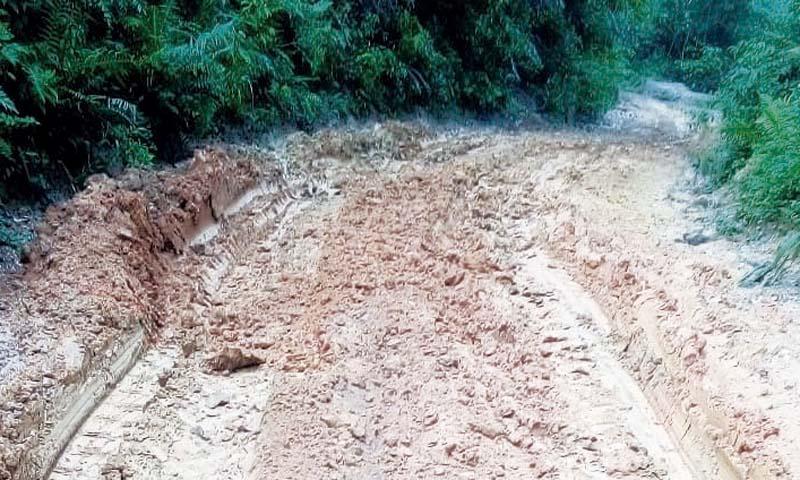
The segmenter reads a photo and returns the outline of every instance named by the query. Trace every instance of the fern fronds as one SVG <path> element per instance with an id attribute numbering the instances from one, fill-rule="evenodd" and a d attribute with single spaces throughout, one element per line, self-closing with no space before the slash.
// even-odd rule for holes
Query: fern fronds
<path id="1" fill-rule="evenodd" d="M 4 110 L 9 113 L 13 113 L 15 114 L 19 113 L 14 103 L 9 96 L 8 96 L 1 86 L 0 89 L 0 108 Z"/>

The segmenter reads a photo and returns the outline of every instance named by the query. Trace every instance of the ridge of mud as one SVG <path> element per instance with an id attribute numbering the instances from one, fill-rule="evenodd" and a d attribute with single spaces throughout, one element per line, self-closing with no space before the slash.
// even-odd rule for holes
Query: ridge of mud
<path id="1" fill-rule="evenodd" d="M 175 257 L 186 252 L 192 238 L 208 224 L 224 220 L 224 210 L 248 190 L 281 173 L 245 156 L 230 157 L 224 148 L 197 150 L 192 161 L 174 171 L 152 172 L 132 171 L 117 179 L 97 177 L 86 190 L 65 203 L 49 208 L 38 230 L 39 237 L 29 254 L 25 271 L 8 282 L 0 310 L 14 343 L 19 366 L 0 382 L 0 479 L 42 479 L 65 442 L 64 432 L 59 432 L 59 421 L 72 407 L 86 386 L 100 382 L 95 394 L 101 397 L 127 369 L 110 369 L 122 350 L 143 328 L 151 338 L 165 319 L 165 311 L 182 289 L 171 283 Z"/>

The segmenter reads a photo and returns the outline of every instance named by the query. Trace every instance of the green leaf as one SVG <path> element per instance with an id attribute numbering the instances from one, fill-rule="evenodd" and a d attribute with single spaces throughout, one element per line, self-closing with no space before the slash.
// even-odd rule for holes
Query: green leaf
<path id="1" fill-rule="evenodd" d="M 20 128 L 34 126 L 39 125 L 38 121 L 32 117 L 22 117 L 11 115 L 4 113 L 0 112 L 0 127 L 15 128 Z"/>
<path id="2" fill-rule="evenodd" d="M 17 114 L 18 111 L 14 103 L 4 90 L 0 86 L 0 108 L 8 112 Z"/>
<path id="3" fill-rule="evenodd" d="M 10 158 L 12 155 L 12 147 L 10 143 L 4 139 L 0 137 L 0 157 Z"/>
<path id="4" fill-rule="evenodd" d="M 56 74 L 53 70 L 34 64 L 25 69 L 28 76 L 29 84 L 30 89 L 34 97 L 41 106 L 58 103 L 57 78 Z"/>
<path id="5" fill-rule="evenodd" d="M 5 22 L 0 21 L 0 42 L 7 42 L 14 39 L 13 35 L 10 30 L 8 24 Z M 0 10 L 0 14 L 6 13 L 2 10 Z"/>

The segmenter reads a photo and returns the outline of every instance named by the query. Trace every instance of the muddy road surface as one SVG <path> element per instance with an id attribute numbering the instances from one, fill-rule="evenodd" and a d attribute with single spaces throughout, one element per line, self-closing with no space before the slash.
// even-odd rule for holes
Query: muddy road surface
<path id="1" fill-rule="evenodd" d="M 709 221 L 711 198 L 699 192 L 685 150 L 696 138 L 681 90 L 653 83 L 654 93 L 627 96 L 602 127 L 588 132 L 427 126 L 417 123 L 392 123 L 280 137 L 267 148 L 225 146 L 198 151 L 190 164 L 175 171 L 103 180 L 47 218 L 44 238 L 25 274 L 6 285 L 2 311 L 7 321 L 2 393 L 8 400 L 0 430 L 5 478 L 94 479 L 749 479 L 796 478 L 800 473 L 797 369 L 800 356 L 797 303 L 779 290 L 738 288 L 737 283 L 758 251 L 717 237 Z"/>

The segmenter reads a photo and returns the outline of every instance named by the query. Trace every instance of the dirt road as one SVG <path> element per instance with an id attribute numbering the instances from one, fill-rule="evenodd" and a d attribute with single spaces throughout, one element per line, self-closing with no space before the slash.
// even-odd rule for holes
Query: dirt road
<path id="1" fill-rule="evenodd" d="M 674 99 L 662 95 L 630 96 L 608 118 L 610 128 L 588 132 L 426 127 L 413 123 L 390 123 L 352 130 L 343 129 L 278 139 L 269 153 L 247 148 L 226 154 L 262 165 L 214 208 L 182 235 L 186 247 L 161 259 L 160 275 L 150 275 L 158 293 L 136 312 L 145 312 L 144 330 L 156 340 L 147 348 L 140 346 L 142 328 L 124 327 L 128 344 L 110 348 L 102 382 L 87 374 L 39 443 L 81 426 L 65 446 L 52 441 L 27 460 L 49 470 L 47 458 L 63 448 L 49 479 L 307 479 L 444 478 L 679 479 L 793 478 L 800 471 L 797 378 L 800 345 L 796 303 L 772 290 L 743 290 L 736 285 L 755 252 L 717 237 L 708 223 L 710 197 L 697 193 L 683 146 L 693 138 L 681 90 Z M 117 235 L 108 242 L 137 242 Z M 32 355 L 20 346 L 21 363 Z"/>

